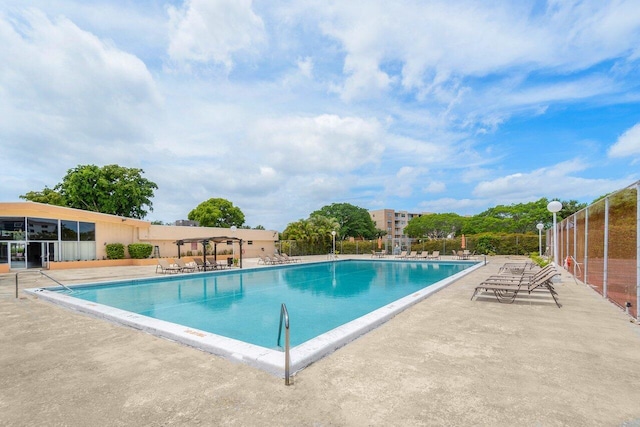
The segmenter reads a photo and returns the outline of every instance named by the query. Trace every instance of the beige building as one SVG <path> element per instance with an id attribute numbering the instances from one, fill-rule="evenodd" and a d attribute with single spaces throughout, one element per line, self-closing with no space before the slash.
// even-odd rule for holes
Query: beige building
<path id="1" fill-rule="evenodd" d="M 178 247 L 179 240 L 215 238 L 222 242 L 217 244 L 217 253 L 231 253 L 244 258 L 274 253 L 279 232 L 272 230 L 261 230 L 182 226 L 153 225 L 148 221 L 32 202 L 0 202 L 0 273 L 31 268 L 48 268 L 55 264 L 57 269 L 66 264 L 71 268 L 78 266 L 77 261 L 101 261 L 106 259 L 106 245 L 110 243 L 122 243 L 125 247 L 132 243 L 149 243 L 155 247 L 152 256 L 169 257 L 178 257 L 178 249 L 181 255 L 196 255 L 204 249 L 200 242 L 185 242 Z M 230 237 L 228 241 L 219 237 Z"/>
<path id="2" fill-rule="evenodd" d="M 419 217 L 430 213 L 426 212 L 418 213 L 411 213 L 407 211 L 397 211 L 390 209 L 382 209 L 380 210 L 368 211 L 377 228 L 387 231 L 386 239 L 389 240 L 404 239 L 408 237 L 404 234 L 404 229 L 412 218 Z"/>

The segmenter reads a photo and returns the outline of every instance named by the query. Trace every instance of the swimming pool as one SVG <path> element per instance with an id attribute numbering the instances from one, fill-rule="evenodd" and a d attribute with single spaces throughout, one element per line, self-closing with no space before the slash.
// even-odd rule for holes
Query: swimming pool
<path id="1" fill-rule="evenodd" d="M 377 326 L 407 307 L 455 280 L 479 264 L 472 262 L 429 262 L 343 260 L 338 261 L 186 275 L 74 286 L 73 293 L 55 288 L 34 290 L 40 296 L 75 309 L 122 323 L 217 354 L 245 362 L 281 376 L 283 361 L 282 350 L 276 347 L 281 302 L 286 304 L 291 322 L 292 368 L 294 372 Z"/>

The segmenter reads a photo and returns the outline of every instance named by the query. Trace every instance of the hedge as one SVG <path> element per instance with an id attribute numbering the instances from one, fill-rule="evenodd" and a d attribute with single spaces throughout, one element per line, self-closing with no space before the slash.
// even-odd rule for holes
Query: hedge
<path id="1" fill-rule="evenodd" d="M 107 259 L 124 259 L 125 257 L 125 252 L 124 245 L 121 243 L 112 243 L 106 245 L 106 251 Z"/>
<path id="2" fill-rule="evenodd" d="M 131 258 L 136 259 L 144 259 L 149 258 L 153 250 L 153 245 L 146 243 L 132 243 L 127 246 L 128 251 Z"/>

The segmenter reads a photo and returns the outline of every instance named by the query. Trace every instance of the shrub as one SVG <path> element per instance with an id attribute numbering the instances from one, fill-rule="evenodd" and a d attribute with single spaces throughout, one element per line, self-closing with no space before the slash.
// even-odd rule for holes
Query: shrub
<path id="1" fill-rule="evenodd" d="M 124 245 L 120 243 L 112 243 L 106 245 L 106 249 L 107 259 L 124 259 L 125 257 L 125 252 Z"/>
<path id="2" fill-rule="evenodd" d="M 127 248 L 131 258 L 136 259 L 144 259 L 148 258 L 151 254 L 153 250 L 153 245 L 146 243 L 132 243 L 134 244 L 129 244 Z"/>

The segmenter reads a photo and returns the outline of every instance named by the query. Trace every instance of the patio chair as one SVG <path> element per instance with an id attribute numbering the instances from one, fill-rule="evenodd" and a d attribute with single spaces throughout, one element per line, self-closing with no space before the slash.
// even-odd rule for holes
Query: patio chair
<path id="1" fill-rule="evenodd" d="M 269 255 L 265 256 L 266 261 L 267 259 L 268 264 L 274 265 L 275 264 L 281 264 L 282 262 L 273 255 Z"/>
<path id="2" fill-rule="evenodd" d="M 518 274 L 523 274 L 525 271 L 534 269 L 536 266 L 535 264 L 530 262 L 525 262 L 515 263 L 506 263 L 499 269 L 499 273 Z"/>
<path id="3" fill-rule="evenodd" d="M 158 269 L 160 269 L 160 273 L 164 274 L 171 273 L 177 273 L 181 272 L 181 268 L 174 266 L 170 265 L 168 261 L 165 259 L 160 259 L 160 258 L 157 260 L 156 273 L 158 273 Z"/>
<path id="4" fill-rule="evenodd" d="M 227 268 L 228 264 L 226 262 L 220 261 L 215 261 L 217 260 L 211 261 L 207 260 L 206 263 L 207 269 L 223 269 Z"/>
<path id="5" fill-rule="evenodd" d="M 407 254 L 407 251 L 402 251 L 400 254 L 395 256 L 395 258 L 405 258 Z"/>
<path id="6" fill-rule="evenodd" d="M 299 258 L 291 257 L 285 253 L 282 253 L 281 256 L 286 260 L 291 263 L 299 262 L 300 260 Z"/>
<path id="7" fill-rule="evenodd" d="M 493 276 L 476 287 L 471 299 L 481 290 L 492 292 L 496 298 L 501 303 L 513 303 L 519 293 L 523 292 L 529 294 L 538 290 L 545 290 L 549 292 L 559 309 L 561 306 L 557 298 L 557 294 L 551 281 L 555 276 L 559 274 L 556 269 L 552 269 L 540 274 L 532 276 L 522 276 L 519 282 L 511 281 L 505 281 L 495 280 L 500 276 Z"/>
<path id="8" fill-rule="evenodd" d="M 412 251 L 407 255 L 406 254 L 405 259 L 411 259 L 416 257 L 417 255 L 417 251 Z"/>
<path id="9" fill-rule="evenodd" d="M 429 259 L 440 259 L 440 252 L 438 251 L 433 251 L 433 252 L 429 257 Z"/>
<path id="10" fill-rule="evenodd" d="M 182 272 L 194 272 L 198 269 L 196 268 L 198 267 L 194 266 L 187 265 L 183 259 L 178 258 L 174 260 L 174 263 L 179 267 Z"/>
<path id="11" fill-rule="evenodd" d="M 429 251 L 424 251 L 419 255 L 418 254 L 417 259 L 425 260 L 430 259 L 430 256 Z"/>
<path id="12" fill-rule="evenodd" d="M 202 258 L 193 258 L 193 261 L 196 265 L 196 269 L 197 267 L 198 271 L 204 271 L 206 270 L 206 266 L 203 261 Z"/>
<path id="13" fill-rule="evenodd" d="M 274 254 L 273 256 L 277 261 L 278 262 L 282 264 L 290 263 L 291 261 L 283 256 L 279 254 Z"/>

